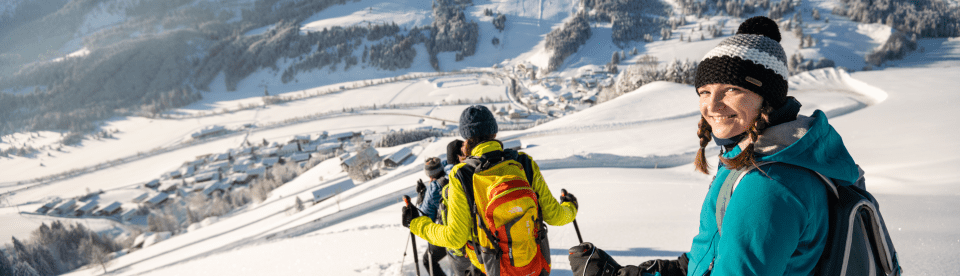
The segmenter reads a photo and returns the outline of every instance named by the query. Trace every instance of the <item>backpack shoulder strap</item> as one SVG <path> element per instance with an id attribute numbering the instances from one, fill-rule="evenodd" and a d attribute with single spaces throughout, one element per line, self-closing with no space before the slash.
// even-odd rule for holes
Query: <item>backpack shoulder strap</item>
<path id="1" fill-rule="evenodd" d="M 751 171 L 765 165 L 771 164 L 776 162 L 762 162 L 752 166 L 737 170 L 731 170 L 721 185 L 719 193 L 716 202 L 716 218 L 718 233 L 722 234 L 721 232 L 723 221 L 727 207 L 734 191 L 736 187 L 746 174 Z"/>
<path id="2" fill-rule="evenodd" d="M 516 161 L 521 164 L 525 173 L 525 177 L 532 187 L 533 183 L 534 171 L 533 172 L 532 160 L 529 156 L 525 154 L 521 154 L 517 151 L 512 149 L 505 149 L 504 152 L 506 158 L 512 159 Z"/>
<path id="3" fill-rule="evenodd" d="M 469 207 L 471 220 L 472 236 L 468 243 L 472 243 L 476 256 L 481 256 L 481 251 L 478 239 L 477 240 L 479 228 L 486 232 L 488 238 L 496 244 L 498 242 L 496 237 L 487 228 L 479 215 L 478 207 L 475 200 L 474 193 L 473 177 L 476 170 L 487 163 L 484 157 L 475 157 L 471 156 L 463 161 L 464 165 L 457 170 L 455 176 L 460 183 Z"/>
<path id="4" fill-rule="evenodd" d="M 726 208 L 730 200 L 735 189 L 743 178 L 747 173 L 762 166 L 780 162 L 762 162 L 754 166 L 739 170 L 734 170 L 730 172 L 720 188 L 720 192 L 717 198 L 716 219 L 717 219 L 718 231 L 722 228 L 722 222 L 725 214 Z M 839 198 L 839 194 L 837 186 L 834 181 L 818 172 L 806 168 L 800 167 L 813 173 L 818 176 L 827 189 L 834 198 Z"/>

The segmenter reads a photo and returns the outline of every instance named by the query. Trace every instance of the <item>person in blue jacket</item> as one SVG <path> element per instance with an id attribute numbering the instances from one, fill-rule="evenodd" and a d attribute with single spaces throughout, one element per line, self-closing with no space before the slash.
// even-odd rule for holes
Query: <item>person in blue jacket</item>
<path id="1" fill-rule="evenodd" d="M 444 223 L 443 219 L 445 196 L 443 192 L 444 188 L 449 182 L 449 172 L 466 157 L 461 151 L 464 141 L 458 139 L 450 142 L 447 146 L 446 160 L 442 160 L 436 157 L 432 157 L 425 160 L 424 169 L 431 181 L 427 185 L 418 179 L 417 190 L 419 196 L 417 206 L 421 212 L 435 222 L 440 224 Z M 454 276 L 479 275 L 483 273 L 475 269 L 469 259 L 463 256 L 462 249 L 449 249 L 428 243 L 428 252 L 424 252 L 423 263 L 425 267 L 432 267 L 434 276 L 445 275 L 438 262 L 447 255 L 451 260 L 451 270 Z"/>
<path id="2" fill-rule="evenodd" d="M 691 249 L 675 260 L 651 260 L 636 266 L 630 265 L 619 270 L 617 275 L 707 275 L 716 276 L 739 275 L 811 275 L 825 247 L 829 224 L 827 190 L 814 171 L 833 179 L 839 185 L 851 185 L 858 177 L 859 171 L 838 133 L 828 122 L 825 114 L 817 109 L 810 117 L 799 115 L 800 104 L 795 98 L 786 96 L 788 73 L 785 54 L 780 43 L 780 34 L 776 23 L 765 17 L 754 17 L 741 24 L 736 35 L 724 40 L 706 55 L 697 68 L 695 83 L 702 117 L 699 123 L 700 148 L 695 159 L 695 168 L 708 175 L 710 168 L 703 152 L 711 141 L 721 146 L 720 162 L 701 209 L 699 232 L 693 239 Z M 723 214 L 722 223 L 718 222 L 717 202 L 721 195 L 721 185 L 732 170 L 750 169 L 728 197 L 729 201 Z M 755 167 L 760 163 L 772 161 L 776 163 Z"/>

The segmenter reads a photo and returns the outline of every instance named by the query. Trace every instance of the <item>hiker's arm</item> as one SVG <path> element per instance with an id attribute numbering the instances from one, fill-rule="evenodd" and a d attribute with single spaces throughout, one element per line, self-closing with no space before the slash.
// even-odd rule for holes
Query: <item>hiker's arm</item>
<path id="1" fill-rule="evenodd" d="M 418 208 L 422 211 L 424 215 L 431 218 L 431 220 L 436 220 L 437 211 L 439 204 L 441 200 L 440 193 L 441 188 L 439 184 L 437 179 L 427 184 L 426 192 L 424 194 L 424 198 L 422 204 Z"/>
<path id="2" fill-rule="evenodd" d="M 448 216 L 444 225 L 436 224 L 427 217 L 423 217 L 417 218 L 411 221 L 410 228 L 411 232 L 432 244 L 453 249 L 463 247 L 471 235 L 471 217 L 469 208 L 466 202 L 466 198 L 461 188 L 460 182 L 455 178 L 451 178 L 448 185 L 452 185 L 449 190 L 450 194 L 448 200 L 447 208 Z"/>
<path id="3" fill-rule="evenodd" d="M 543 214 L 545 222 L 550 225 L 559 226 L 567 224 L 573 221 L 576 217 L 577 209 L 572 202 L 559 203 L 557 199 L 553 196 L 540 172 L 538 165 L 531 158 L 531 162 L 534 172 L 533 176 L 534 180 L 530 182 L 539 196 L 539 201 Z"/>
<path id="4" fill-rule="evenodd" d="M 755 171 L 745 176 L 736 189 L 726 210 L 721 230 L 717 256 L 712 276 L 743 275 L 783 275 L 788 266 L 807 265 L 812 268 L 816 264 L 816 260 L 809 264 L 787 264 L 791 257 L 798 249 L 799 241 L 802 231 L 817 231 L 813 229 L 805 229 L 808 212 L 796 195 L 782 184 L 777 181 Z"/>

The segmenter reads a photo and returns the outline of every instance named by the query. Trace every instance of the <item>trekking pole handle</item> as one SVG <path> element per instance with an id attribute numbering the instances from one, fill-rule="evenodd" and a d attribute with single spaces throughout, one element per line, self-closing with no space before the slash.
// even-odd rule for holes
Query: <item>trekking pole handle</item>
<path id="1" fill-rule="evenodd" d="M 573 222 L 577 235 L 578 239 L 581 244 L 583 243 L 583 241 L 578 224 L 575 218 L 573 221 Z M 561 189 L 561 196 L 564 197 L 567 195 L 567 191 L 565 189 Z"/>
<path id="2" fill-rule="evenodd" d="M 416 249 L 416 240 L 413 233 L 411 231 L 410 234 L 410 238 L 411 244 L 413 248 L 413 252 L 414 262 L 416 270 L 417 275 L 420 276 L 419 263 L 418 257 Z M 408 208 L 413 208 L 412 204 L 411 203 L 409 195 L 405 195 L 404 194 L 403 199 L 405 203 Z"/>

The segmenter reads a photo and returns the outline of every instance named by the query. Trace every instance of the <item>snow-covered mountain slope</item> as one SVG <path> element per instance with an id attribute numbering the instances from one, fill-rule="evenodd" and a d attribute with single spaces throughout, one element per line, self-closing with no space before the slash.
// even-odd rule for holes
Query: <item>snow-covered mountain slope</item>
<path id="1" fill-rule="evenodd" d="M 623 108 L 593 108 L 577 115 L 529 130 L 530 142 L 519 131 L 502 135 L 519 137 L 540 165 L 554 194 L 564 187 L 579 197 L 582 209 L 577 217 L 585 239 L 600 245 L 622 264 L 634 264 L 652 258 L 672 258 L 689 250 L 690 240 L 696 232 L 699 208 L 711 176 L 695 174 L 689 161 L 654 168 L 635 158 L 671 153 L 681 155 L 695 147 L 695 118 L 664 119 L 660 114 L 638 111 L 650 99 L 657 99 L 671 109 L 684 110 L 695 104 L 690 87 L 663 83 L 618 98 L 604 105 Z M 309 186 L 320 187 L 345 181 L 342 173 L 334 173 L 324 164 L 297 181 L 286 190 L 277 190 L 267 203 L 250 207 L 198 231 L 186 233 L 115 260 L 110 269 L 114 274 L 189 275 L 211 272 L 237 274 L 318 272 L 340 275 L 414 275 L 411 258 L 400 264 L 409 234 L 399 224 L 399 195 L 412 195 L 415 179 L 423 177 L 419 165 L 424 156 L 440 155 L 448 139 L 436 140 L 414 161 L 385 176 L 345 191 L 339 203 L 328 200 L 291 216 L 281 211 L 293 202 L 291 196 Z M 904 269 L 918 275 L 959 273 L 957 229 L 960 220 L 950 214 L 960 211 L 955 203 L 960 199 L 960 183 L 952 167 L 960 153 L 960 144 L 948 138 L 952 133 L 943 127 L 957 124 L 946 105 L 958 99 L 948 88 L 959 84 L 952 76 L 956 70 L 915 68 L 855 73 L 834 83 L 861 81 L 880 91 L 846 90 L 857 85 L 822 90 L 822 96 L 808 97 L 797 91 L 797 95 L 806 106 L 830 107 L 836 99 L 860 98 L 871 93 L 884 93 L 887 98 L 830 119 L 856 160 L 867 171 L 868 188 L 878 196 Z M 555 275 L 570 275 L 565 249 L 577 244 L 572 225 L 549 228 Z M 589 161 L 554 163 L 565 155 L 550 153 L 559 149 L 572 149 L 581 156 L 596 156 L 621 161 L 621 165 L 596 164 Z M 637 121 L 636 126 L 584 132 L 597 134 L 585 140 L 570 138 L 586 125 L 610 126 Z M 546 129 L 565 129 L 557 140 L 534 136 Z M 418 253 L 425 251 L 425 243 L 420 239 Z M 621 113 L 635 112 L 635 121 Z M 317 174 L 325 174 L 324 181 L 316 183 Z M 81 269 L 75 275 L 93 272 Z"/>
<path id="2" fill-rule="evenodd" d="M 316 70 L 299 73 L 295 81 L 283 84 L 278 69 L 260 69 L 238 83 L 236 92 L 227 92 L 223 73 L 213 81 L 203 100 L 155 118 L 125 117 L 105 121 L 102 129 L 119 131 L 110 138 L 84 140 L 80 147 L 46 148 L 34 156 L 0 158 L 0 194 L 0 240 L 25 237 L 41 223 L 61 218 L 28 214 L 53 197 L 68 198 L 103 189 L 102 200 L 123 201 L 126 207 L 137 207 L 129 199 L 146 190 L 141 185 L 199 156 L 238 148 L 246 141 L 287 141 L 296 135 L 356 131 L 381 131 L 455 124 L 467 101 L 494 100 L 484 105 L 527 110 L 508 93 L 512 76 L 523 86 L 539 85 L 537 81 L 513 75 L 513 65 L 522 64 L 545 68 L 552 53 L 544 49 L 544 36 L 570 18 L 580 1 L 556 0 L 477 0 L 465 10 L 467 18 L 479 22 L 480 35 L 476 54 L 456 62 L 453 52 L 440 53 L 441 71 L 466 69 L 496 73 L 453 73 L 443 76 L 433 73 L 424 45 L 413 46 L 418 54 L 410 68 L 396 71 L 357 67 L 347 71 Z M 948 105 L 960 99 L 951 89 L 959 85 L 960 40 L 954 38 L 918 40 L 925 50 L 909 53 L 904 60 L 889 63 L 898 68 L 850 73 L 833 69 L 804 72 L 790 78 L 791 95 L 803 102 L 802 114 L 825 110 L 856 161 L 867 171 L 868 189 L 878 196 L 905 271 L 919 275 L 960 275 L 960 219 L 953 214 L 960 212 L 960 175 L 955 168 L 960 154 L 960 143 L 953 138 L 960 123 Z M 555 196 L 564 187 L 577 195 L 583 208 L 577 217 L 585 239 L 599 245 L 624 265 L 655 258 L 673 258 L 689 249 L 710 176 L 695 173 L 690 163 L 697 148 L 695 94 L 689 85 L 655 82 L 615 99 L 526 130 L 501 132 L 500 139 L 519 140 L 537 161 Z M 379 149 L 381 157 L 410 146 L 414 156 L 374 180 L 354 184 L 334 157 L 273 191 L 264 202 L 241 207 L 208 224 L 113 260 L 107 269 L 114 275 L 301 274 L 346 275 L 415 275 L 408 246 L 408 231 L 399 224 L 400 195 L 413 195 L 414 181 L 424 177 L 421 164 L 426 157 L 441 155 L 452 136 Z M 712 15 L 694 22 L 692 15 L 687 25 L 679 26 L 672 39 L 633 43 L 622 50 L 611 43 L 610 24 L 593 24 L 593 36 L 550 77 L 578 77 L 584 69 L 600 70 L 614 51 L 637 49 L 641 53 L 621 60 L 621 69 L 634 63 L 640 55 L 653 55 L 661 61 L 698 60 L 726 36 L 701 40 L 698 25 L 724 24 L 725 35 L 736 29 L 740 19 Z M 882 43 L 892 32 L 886 25 L 855 23 L 830 13 L 835 1 L 803 1 L 798 8 L 807 24 L 804 31 L 818 40 L 818 46 L 799 49 L 799 39 L 782 29 L 786 54 L 801 53 L 808 59 L 827 57 L 841 66 L 859 71 L 864 66 L 863 55 Z M 301 31 L 314 31 L 333 26 L 395 22 L 403 27 L 424 26 L 433 21 L 430 6 L 416 1 L 363 0 L 334 6 L 302 22 Z M 566 250 L 577 243 L 572 225 L 549 228 L 554 275 L 571 275 Z M 36 132 L 2 136 L 0 147 L 57 145 L 61 132 Z M 319 189 L 337 190 L 340 194 L 297 213 L 289 211 L 296 198 L 308 199 Z M 192 143 L 189 135 L 214 124 L 232 130 L 225 135 Z M 120 14 L 102 7 L 103 16 L 86 21 L 86 31 L 114 24 Z M 107 219 L 86 219 L 84 223 L 101 232 L 130 231 Z M 507 15 L 506 30 L 499 32 L 482 12 L 487 8 Z M 30 180 L 76 169 L 91 169 L 68 179 L 35 182 Z M 264 90 L 271 95 L 299 99 L 263 106 Z M 89 266 L 70 275 L 101 274 L 101 270 Z M 813 7 L 831 22 L 809 18 Z M 239 0 L 224 9 L 239 9 L 251 3 Z M 277 66 L 284 69 L 295 59 L 280 59 Z M 423 254 L 427 243 L 418 239 L 418 252 Z M 490 43 L 494 36 L 501 40 L 499 47 Z M 507 69 L 486 69 L 494 65 L 505 65 Z M 246 35 L 270 31 L 269 26 Z M 694 41 L 679 41 L 679 33 Z M 400 74 L 410 79 L 391 80 Z M 719 152 L 711 145 L 709 155 Z"/>

